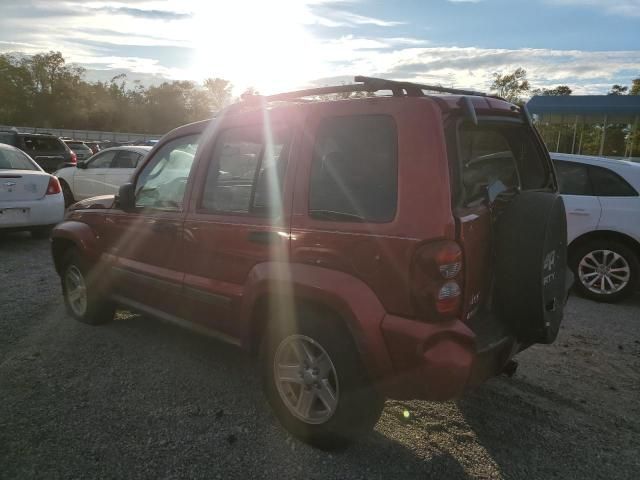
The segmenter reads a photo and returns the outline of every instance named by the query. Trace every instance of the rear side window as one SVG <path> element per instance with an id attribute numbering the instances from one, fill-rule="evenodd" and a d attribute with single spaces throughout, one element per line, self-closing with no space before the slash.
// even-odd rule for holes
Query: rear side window
<path id="1" fill-rule="evenodd" d="M 555 166 L 558 177 L 559 190 L 561 194 L 572 195 L 594 195 L 587 168 L 585 165 L 572 162 L 558 161 L 554 161 Z"/>
<path id="2" fill-rule="evenodd" d="M 0 132 L 0 143 L 7 144 L 14 146 L 17 146 L 17 139 L 15 134 L 10 132 Z"/>
<path id="3" fill-rule="evenodd" d="M 209 211 L 236 214 L 245 214 L 278 216 L 281 210 L 282 186 L 286 166 L 289 137 L 288 131 L 283 127 L 272 126 L 269 141 L 265 141 L 265 133 L 263 128 L 258 126 L 232 128 L 221 132 L 216 143 L 211 164 L 208 171 L 201 204 L 202 208 Z"/>
<path id="4" fill-rule="evenodd" d="M 25 136 L 24 139 L 25 148 L 27 151 L 40 152 L 66 152 L 62 141 L 54 137 Z"/>
<path id="5" fill-rule="evenodd" d="M 506 188 L 516 188 L 524 190 L 533 190 L 547 188 L 549 180 L 549 174 L 545 158 L 536 146 L 529 129 L 523 125 L 487 122 L 478 126 L 466 123 L 461 126 L 458 133 L 458 140 L 464 203 L 468 204 L 484 197 L 488 188 L 501 182 Z"/>
<path id="6" fill-rule="evenodd" d="M 343 221 L 389 222 L 395 217 L 397 202 L 398 165 L 397 144 L 397 131 L 395 122 L 391 116 L 383 115 L 334 117 L 325 119 L 319 128 L 314 147 L 310 180 L 309 214 L 313 219 Z"/>
<path id="7" fill-rule="evenodd" d="M 590 166 L 589 171 L 593 185 L 595 195 L 600 196 L 615 196 L 619 197 L 634 196 L 638 196 L 638 192 L 621 177 L 613 171 L 605 168 Z"/>

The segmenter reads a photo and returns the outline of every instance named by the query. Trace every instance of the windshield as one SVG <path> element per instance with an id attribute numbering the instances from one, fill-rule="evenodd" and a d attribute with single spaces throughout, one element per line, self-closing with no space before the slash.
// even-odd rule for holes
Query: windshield
<path id="1" fill-rule="evenodd" d="M 19 151 L 3 147 L 0 150 L 0 170 L 39 170 L 36 166 L 26 155 Z"/>

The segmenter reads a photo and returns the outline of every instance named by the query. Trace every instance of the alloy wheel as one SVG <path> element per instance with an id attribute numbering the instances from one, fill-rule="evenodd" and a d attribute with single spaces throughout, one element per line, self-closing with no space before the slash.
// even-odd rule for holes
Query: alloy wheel
<path id="1" fill-rule="evenodd" d="M 600 249 L 589 252 L 581 259 L 578 265 L 578 273 L 580 281 L 585 288 L 594 293 L 601 295 L 608 295 L 616 293 L 625 288 L 629 282 L 631 277 L 631 269 L 627 260 L 622 256 L 611 250 Z"/>
<path id="2" fill-rule="evenodd" d="M 311 424 L 320 424 L 328 421 L 335 412 L 338 404 L 339 394 L 338 379 L 334 365 L 326 350 L 313 339 L 302 335 L 290 335 L 281 342 L 276 351 L 274 358 L 273 372 L 276 385 L 281 398 L 291 414 L 304 422 Z"/>
<path id="3" fill-rule="evenodd" d="M 65 275 L 65 287 L 68 303 L 73 313 L 79 317 L 81 317 L 86 313 L 88 301 L 87 298 L 87 291 L 85 279 L 80 270 L 76 265 L 70 265 L 67 269 Z"/>

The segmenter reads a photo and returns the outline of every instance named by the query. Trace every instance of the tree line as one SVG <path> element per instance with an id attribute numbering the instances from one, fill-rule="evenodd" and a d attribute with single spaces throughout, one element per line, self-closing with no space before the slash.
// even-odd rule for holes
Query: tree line
<path id="1" fill-rule="evenodd" d="M 116 131 L 138 133 L 162 134 L 180 125 L 199 120 L 211 118 L 212 114 L 227 105 L 232 99 L 232 83 L 220 78 L 208 78 L 201 84 L 191 81 L 173 81 L 147 87 L 136 81 L 130 84 L 124 74 L 116 76 L 107 82 L 89 82 L 84 79 L 84 68 L 67 64 L 61 52 L 51 52 L 29 56 L 0 54 L 0 124 L 16 126 L 29 126 L 85 130 Z"/>

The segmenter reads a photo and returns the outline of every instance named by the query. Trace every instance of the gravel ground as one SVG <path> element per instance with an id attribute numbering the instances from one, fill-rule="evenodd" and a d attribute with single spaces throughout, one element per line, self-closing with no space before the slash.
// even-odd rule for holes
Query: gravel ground
<path id="1" fill-rule="evenodd" d="M 389 401 L 374 434 L 342 453 L 330 454 L 312 449 L 292 438 L 276 423 L 263 398 L 252 360 L 234 348 L 143 316 L 121 313 L 117 321 L 105 327 L 90 327 L 71 320 L 64 311 L 58 280 L 53 268 L 47 241 L 33 240 L 26 234 L 0 236 L 0 478 L 273 478 L 278 480 L 292 478 L 491 478 L 638 479 L 640 458 L 640 297 L 619 305 L 604 305 L 572 297 L 559 339 L 553 346 L 533 347 L 519 356 L 520 368 L 514 378 L 496 377 L 461 401 L 444 403 Z M 403 410 L 410 411 L 410 420 L 403 420 Z"/>

